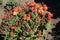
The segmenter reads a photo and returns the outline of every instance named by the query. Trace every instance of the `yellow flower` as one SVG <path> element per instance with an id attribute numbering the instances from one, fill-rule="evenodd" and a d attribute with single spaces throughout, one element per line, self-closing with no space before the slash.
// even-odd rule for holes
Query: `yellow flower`
<path id="1" fill-rule="evenodd" d="M 38 9 L 37 12 L 39 14 L 45 12 L 42 10 Z"/>
<path id="2" fill-rule="evenodd" d="M 13 15 L 17 15 L 19 13 L 17 12 L 13 12 Z"/>

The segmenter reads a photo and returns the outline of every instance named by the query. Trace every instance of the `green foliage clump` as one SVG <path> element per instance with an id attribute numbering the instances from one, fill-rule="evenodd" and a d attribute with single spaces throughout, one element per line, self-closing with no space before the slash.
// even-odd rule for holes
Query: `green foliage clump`
<path id="1" fill-rule="evenodd" d="M 5 19 L 4 20 L 2 20 L 2 22 L 3 24 L 1 24 L 1 27 L 4 27 L 4 31 L 3 32 L 4 35 L 3 36 L 4 37 L 4 40 L 40 40 L 41 37 L 43 36 L 45 36 L 47 30 L 49 30 L 50 27 L 51 25 L 50 22 L 51 22 L 51 17 L 52 16 L 51 13 L 44 9 L 44 10 L 43 9 L 41 10 L 41 9 L 38 10 L 38 8 L 41 8 L 41 7 L 39 7 L 33 10 L 32 8 L 35 8 L 35 6 L 34 5 L 36 4 L 33 2 L 30 3 L 29 5 L 24 8 L 24 7 L 18 7 L 18 8 L 12 6 L 14 6 L 16 5 L 14 3 L 10 4 L 10 2 L 8 4 L 6 4 L 7 6 L 6 7 L 8 6 L 8 8 L 7 9 L 10 10 L 8 13 L 11 11 L 12 11 L 12 14 L 9 14 L 8 18 Z M 14 11 L 13 10 L 11 10 L 11 8 L 10 7 L 12 7 L 14 9 Z M 28 10 L 26 9 L 28 7 Z M 31 3 L 33 3 L 33 5 Z M 39 11 L 38 13 L 37 11 Z M 17 10 L 19 10 L 17 11 Z M 43 10 L 43 12 L 42 11 Z M 17 13 L 17 12 L 19 12 Z M 43 13 L 43 12 L 45 12 Z M 32 6 L 31 6 L 32 5 Z M 43 7 L 43 6 L 42 6 Z M 45 6 L 44 6 L 45 7 Z M 36 10 L 37 9 L 37 10 Z M 46 11 L 47 11 L 47 12 Z M 13 15 L 14 14 L 14 15 Z"/>

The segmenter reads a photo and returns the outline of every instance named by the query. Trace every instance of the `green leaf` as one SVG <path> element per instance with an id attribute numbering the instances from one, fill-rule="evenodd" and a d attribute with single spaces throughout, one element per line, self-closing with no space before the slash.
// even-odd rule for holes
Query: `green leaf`
<path id="1" fill-rule="evenodd" d="M 45 25 L 47 29 L 48 30 L 49 30 L 51 26 L 51 23 L 49 22 Z"/>
<path id="2" fill-rule="evenodd" d="M 33 12 L 36 17 L 38 16 L 38 13 L 35 11 Z"/>
<path id="3" fill-rule="evenodd" d="M 13 8 L 10 6 L 6 6 L 6 9 L 11 10 Z"/>
<path id="4" fill-rule="evenodd" d="M 9 31 L 6 29 L 5 29 L 4 33 L 5 37 L 4 35 L 4 40 L 7 40 L 9 36 Z"/>
<path id="5" fill-rule="evenodd" d="M 2 5 L 3 1 L 4 0 L 0 0 L 0 5 Z"/>

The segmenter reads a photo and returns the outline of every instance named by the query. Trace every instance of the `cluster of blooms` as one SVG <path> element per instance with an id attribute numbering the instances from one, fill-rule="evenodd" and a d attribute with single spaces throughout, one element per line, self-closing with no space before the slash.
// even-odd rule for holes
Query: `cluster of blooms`
<path id="1" fill-rule="evenodd" d="M 6 40 L 8 39 L 9 40 L 10 39 L 10 40 L 40 40 L 40 37 L 43 35 L 44 36 L 43 34 L 44 34 L 44 31 L 43 30 L 48 30 L 47 28 L 50 26 L 47 27 L 47 24 L 51 25 L 49 23 L 51 22 L 51 18 L 53 15 L 51 14 L 51 12 L 47 11 L 48 10 L 48 8 L 46 4 L 38 4 L 34 2 L 26 2 L 26 4 L 24 4 L 24 6 L 17 6 L 13 8 L 11 10 L 6 10 L 4 11 L 4 14 L 6 14 L 6 15 L 2 16 L 2 23 L 1 23 L 1 27 L 4 27 L 4 30 L 3 33 L 5 36 L 4 36 L 5 39 Z M 8 15 L 6 16 L 6 15 Z"/>

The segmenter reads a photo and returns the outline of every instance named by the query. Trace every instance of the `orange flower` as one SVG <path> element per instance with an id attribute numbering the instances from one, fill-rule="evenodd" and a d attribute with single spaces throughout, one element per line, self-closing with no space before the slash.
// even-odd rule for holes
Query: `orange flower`
<path id="1" fill-rule="evenodd" d="M 19 13 L 17 12 L 13 12 L 13 15 L 17 15 Z"/>
<path id="2" fill-rule="evenodd" d="M 19 25 L 19 22 L 17 21 L 16 20 L 15 25 Z"/>
<path id="3" fill-rule="evenodd" d="M 29 8 L 32 12 L 36 9 L 34 7 L 31 7 Z"/>
<path id="4" fill-rule="evenodd" d="M 24 7 L 19 7 L 19 12 L 24 12 L 25 11 Z"/>
<path id="5" fill-rule="evenodd" d="M 25 14 L 22 19 L 25 20 L 26 20 L 27 15 Z"/>
<path id="6" fill-rule="evenodd" d="M 13 12 L 12 11 L 8 12 L 11 14 L 9 15 L 13 15 Z"/>
<path id="7" fill-rule="evenodd" d="M 50 13 L 52 12 L 48 12 L 48 17 L 53 17 L 53 14 Z"/>
<path id="8" fill-rule="evenodd" d="M 35 9 L 36 7 L 36 9 L 40 7 L 39 4 L 36 4 Z"/>
<path id="9" fill-rule="evenodd" d="M 27 16 L 30 17 L 30 13 L 28 13 Z"/>
<path id="10" fill-rule="evenodd" d="M 2 19 L 6 19 L 8 17 L 6 15 L 2 15 Z"/>
<path id="11" fill-rule="evenodd" d="M 40 40 L 37 38 L 35 38 L 35 40 Z"/>
<path id="12" fill-rule="evenodd" d="M 38 30 L 38 35 L 41 35 L 42 33 L 42 31 L 40 30 Z"/>
<path id="13" fill-rule="evenodd" d="M 43 20 L 50 22 L 51 22 L 51 17 L 48 17 Z"/>
<path id="14" fill-rule="evenodd" d="M 4 10 L 4 14 L 7 14 L 8 12 L 8 10 Z"/>
<path id="15" fill-rule="evenodd" d="M 37 9 L 42 7 L 42 4 L 36 4 L 35 8 Z"/>
<path id="16" fill-rule="evenodd" d="M 53 17 L 53 14 L 50 13 L 52 12 L 48 12 L 48 16 L 47 19 L 50 23 L 51 21 L 51 17 Z"/>
<path id="17" fill-rule="evenodd" d="M 46 4 L 43 4 L 43 10 L 47 10 L 48 8 Z"/>
<path id="18" fill-rule="evenodd" d="M 15 30 L 16 28 L 16 26 L 11 26 L 11 29 Z"/>
<path id="19" fill-rule="evenodd" d="M 47 19 L 50 23 L 51 21 L 51 17 L 48 17 Z"/>
<path id="20" fill-rule="evenodd" d="M 29 6 L 30 2 L 29 3 L 27 0 L 26 5 Z"/>
<path id="21" fill-rule="evenodd" d="M 29 32 L 31 28 L 27 27 L 26 31 L 28 32 L 28 30 Z"/>
<path id="22" fill-rule="evenodd" d="M 37 9 L 37 13 L 40 14 L 44 12 L 43 10 Z"/>
<path id="23" fill-rule="evenodd" d="M 17 7 L 13 8 L 13 11 L 16 12 L 18 11 L 19 7 L 18 5 Z"/>
<path id="24" fill-rule="evenodd" d="M 15 33 L 11 32 L 10 31 L 10 35 L 13 35 Z"/>
<path id="25" fill-rule="evenodd" d="M 30 14 L 25 14 L 22 19 L 25 20 L 29 20 L 30 18 Z"/>
<path id="26" fill-rule="evenodd" d="M 32 7 L 36 6 L 36 3 L 35 2 L 31 2 L 30 1 L 29 6 L 34 6 Z"/>
<path id="27" fill-rule="evenodd" d="M 47 18 L 44 19 L 46 20 L 50 22 L 51 22 L 52 17 L 51 19 L 52 16 L 53 18 L 53 14 L 52 14 L 49 12 L 48 11 Z"/>

